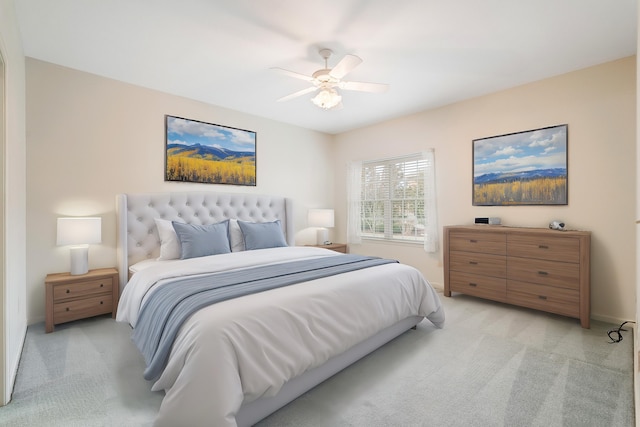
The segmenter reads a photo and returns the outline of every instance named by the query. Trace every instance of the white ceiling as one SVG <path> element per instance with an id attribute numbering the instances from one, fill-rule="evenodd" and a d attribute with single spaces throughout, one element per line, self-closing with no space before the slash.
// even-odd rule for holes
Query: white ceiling
<path id="1" fill-rule="evenodd" d="M 23 42 L 25 56 L 307 128 L 333 134 L 556 75 L 636 54 L 637 0 L 318 0 L 314 2 L 295 0 L 14 0 Z M 276 66 L 308 75 L 324 66 L 318 48 L 331 48 L 334 52 L 329 68 L 345 54 L 359 55 L 364 61 L 344 79 L 390 84 L 388 93 L 342 92 L 344 109 L 324 111 L 310 103 L 311 94 L 278 104 L 276 99 L 307 87 L 308 83 L 271 70 Z"/>

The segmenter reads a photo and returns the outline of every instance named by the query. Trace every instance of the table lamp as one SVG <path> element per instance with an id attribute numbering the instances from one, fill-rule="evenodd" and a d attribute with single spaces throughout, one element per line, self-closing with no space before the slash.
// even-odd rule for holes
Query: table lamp
<path id="1" fill-rule="evenodd" d="M 57 218 L 57 246 L 63 246 L 70 245 L 71 264 L 70 275 L 81 275 L 88 273 L 88 252 L 89 244 L 94 244 L 101 243 L 101 217 L 67 217 L 67 218 Z"/>
<path id="2" fill-rule="evenodd" d="M 310 209 L 308 212 L 308 225 L 312 227 L 318 227 L 317 234 L 317 245 L 323 245 L 330 244 L 328 237 L 328 232 L 327 227 L 334 227 L 334 209 Z"/>

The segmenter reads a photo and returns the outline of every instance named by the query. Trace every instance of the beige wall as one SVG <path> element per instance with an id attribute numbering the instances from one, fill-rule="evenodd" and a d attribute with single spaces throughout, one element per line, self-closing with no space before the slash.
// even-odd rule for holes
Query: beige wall
<path id="1" fill-rule="evenodd" d="M 11 395 L 26 331 L 26 302 L 25 283 L 26 247 L 25 240 L 26 218 L 25 210 L 26 190 L 25 93 L 25 64 L 19 32 L 16 24 L 15 11 L 12 0 L 0 0 L 0 50 L 5 63 L 5 105 L 6 117 L 4 129 L 5 133 L 5 144 L 0 173 L 5 174 L 0 181 L 4 182 L 2 204 L 4 211 L 4 241 L 0 243 L 5 245 L 2 272 L 5 289 L 0 280 L 0 315 L 4 315 L 4 324 L 0 320 L 0 367 L 2 371 L 0 375 L 0 405 L 7 403 Z"/>
<path id="2" fill-rule="evenodd" d="M 47 273 L 69 271 L 69 248 L 56 247 L 56 217 L 68 215 L 97 215 L 103 217 L 103 244 L 91 246 L 89 252 L 90 268 L 115 266 L 115 195 L 122 192 L 203 191 L 242 192 L 279 195 L 294 198 L 297 244 L 315 243 L 315 231 L 306 228 L 306 212 L 309 207 L 332 207 L 334 185 L 331 172 L 333 157 L 333 138 L 328 135 L 149 90 L 28 58 L 26 64 L 27 88 L 27 175 L 27 250 L 29 262 L 27 275 L 28 321 L 32 323 L 44 320 L 44 280 Z M 257 187 L 248 187 L 164 182 L 164 114 L 173 115 L 257 132 Z"/>
<path id="3" fill-rule="evenodd" d="M 505 225 L 546 227 L 551 219 L 563 219 L 570 227 L 592 231 L 592 316 L 613 322 L 634 318 L 635 304 L 635 56 L 335 136 L 334 137 L 106 79 L 27 58 L 27 209 L 27 251 L 29 262 L 27 281 L 29 324 L 44 318 L 44 294 L 42 282 L 47 273 L 68 270 L 68 250 L 55 247 L 55 218 L 61 215 L 102 215 L 104 243 L 90 248 L 90 268 L 115 265 L 115 228 L 114 195 L 120 192 L 201 190 L 258 192 L 290 196 L 296 201 L 297 243 L 313 243 L 316 234 L 305 228 L 307 207 L 335 207 L 337 214 L 333 240 L 342 242 L 346 233 L 346 162 L 353 159 L 369 159 L 415 152 L 426 147 L 435 147 L 439 226 L 471 223 L 476 216 L 500 216 Z M 565 123 L 569 125 L 569 206 L 471 207 L 471 139 Z M 163 182 L 164 113 L 253 130 L 258 132 L 258 187 L 211 186 Z M 418 246 L 367 243 L 351 250 L 397 258 L 420 269 L 435 286 L 443 286 L 442 253 L 427 254 Z"/>
<path id="4" fill-rule="evenodd" d="M 570 228 L 592 231 L 592 314 L 593 318 L 617 322 L 635 318 L 635 243 L 636 145 L 636 58 L 631 57 L 417 114 L 340 135 L 336 137 L 336 191 L 337 231 L 346 236 L 346 162 L 355 159 L 372 159 L 416 152 L 427 147 L 435 147 L 439 225 L 470 224 L 477 216 L 498 216 L 505 225 L 544 227 L 553 219 L 563 219 Z M 567 123 L 568 125 L 568 150 L 569 204 L 565 206 L 474 207 L 471 203 L 472 177 L 472 139 Z M 415 246 L 364 243 L 350 248 L 352 252 L 368 253 L 397 258 L 420 269 L 435 286 L 443 286 L 442 252 L 432 255 Z"/>

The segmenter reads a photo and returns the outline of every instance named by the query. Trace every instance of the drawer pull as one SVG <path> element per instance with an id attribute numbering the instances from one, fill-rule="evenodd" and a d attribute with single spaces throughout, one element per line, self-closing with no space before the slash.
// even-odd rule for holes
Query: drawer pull
<path id="1" fill-rule="evenodd" d="M 100 301 L 101 306 L 103 303 L 103 301 Z"/>
<path id="2" fill-rule="evenodd" d="M 547 297 L 542 295 L 539 295 L 538 298 L 542 300 L 547 300 Z"/>
<path id="3" fill-rule="evenodd" d="M 475 283 L 469 283 L 469 286 L 476 287 L 477 287 L 477 284 Z"/>
<path id="4" fill-rule="evenodd" d="M 475 261 L 469 261 L 469 264 L 476 265 L 479 263 Z"/>
<path id="5" fill-rule="evenodd" d="M 539 276 L 540 275 L 544 275 L 544 276 L 548 275 L 548 272 L 544 271 L 538 271 Z"/>
<path id="6" fill-rule="evenodd" d="M 539 245 L 539 248 L 542 249 L 548 249 L 550 248 L 546 245 Z"/>
<path id="7" fill-rule="evenodd" d="M 472 243 L 477 243 L 477 240 L 473 239 L 470 239 L 469 242 Z"/>
<path id="8" fill-rule="evenodd" d="M 71 292 L 70 291 L 69 289 L 66 289 L 66 292 L 67 294 Z"/>
<path id="9" fill-rule="evenodd" d="M 104 285 L 102 282 L 100 285 L 101 288 L 105 286 Z"/>
<path id="10" fill-rule="evenodd" d="M 69 307 L 66 307 L 66 310 L 67 312 L 70 311 Z"/>

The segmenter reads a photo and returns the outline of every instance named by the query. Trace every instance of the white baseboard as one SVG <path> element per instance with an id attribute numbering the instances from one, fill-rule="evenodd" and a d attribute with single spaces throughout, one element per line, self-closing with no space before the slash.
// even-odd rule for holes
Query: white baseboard
<path id="1" fill-rule="evenodd" d="M 632 321 L 630 319 L 618 318 L 620 317 L 602 315 L 591 313 L 590 319 L 600 321 L 617 325 L 619 325 L 624 322 L 628 321 Z"/>
<path id="2" fill-rule="evenodd" d="M 633 349 L 634 347 L 633 356 L 633 365 L 634 387 L 635 418 L 636 420 L 640 420 L 640 353 L 640 346 L 638 342 L 639 334 L 638 336 L 638 331 L 640 328 L 637 328 L 637 323 L 633 325 L 633 334 L 634 340 Z"/>

